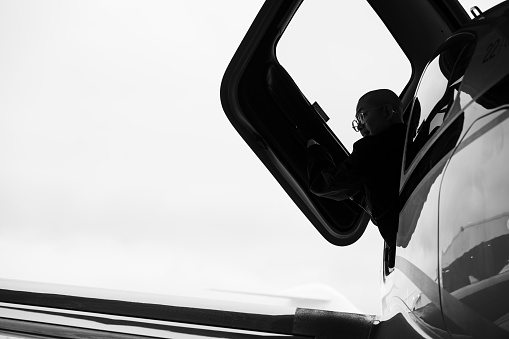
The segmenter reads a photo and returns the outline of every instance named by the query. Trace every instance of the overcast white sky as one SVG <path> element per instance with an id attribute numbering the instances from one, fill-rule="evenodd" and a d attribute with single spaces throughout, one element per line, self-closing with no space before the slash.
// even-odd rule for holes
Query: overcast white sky
<path id="1" fill-rule="evenodd" d="M 334 290 L 350 299 L 362 312 L 378 313 L 382 241 L 372 224 L 357 243 L 344 249 L 328 244 L 296 207 L 231 126 L 220 106 L 219 87 L 224 71 L 263 1 L 94 1 L 79 2 L 55 1 L 0 1 L 0 9 L 0 278 L 56 283 L 154 293 L 222 296 L 216 290 L 232 290 L 254 293 L 289 294 L 304 286 L 321 286 L 321 292 Z M 410 74 L 410 68 L 383 30 L 383 26 L 364 1 L 349 3 L 348 11 L 338 1 L 305 1 L 278 47 L 278 57 L 311 102 L 318 101 L 331 118 L 330 124 L 349 150 L 358 136 L 350 127 L 357 98 L 370 89 L 384 87 L 401 92 Z M 378 51 L 385 48 L 392 52 L 379 56 Z"/>

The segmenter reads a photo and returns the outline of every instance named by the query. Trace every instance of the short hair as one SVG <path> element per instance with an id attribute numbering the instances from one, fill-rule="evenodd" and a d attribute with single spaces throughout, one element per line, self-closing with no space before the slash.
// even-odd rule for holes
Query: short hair
<path id="1" fill-rule="evenodd" d="M 368 101 L 371 105 L 376 106 L 391 105 L 398 117 L 402 118 L 403 114 L 403 109 L 401 101 L 397 95 L 392 91 L 388 89 L 379 89 L 370 91 L 363 95 L 358 101 Z"/>

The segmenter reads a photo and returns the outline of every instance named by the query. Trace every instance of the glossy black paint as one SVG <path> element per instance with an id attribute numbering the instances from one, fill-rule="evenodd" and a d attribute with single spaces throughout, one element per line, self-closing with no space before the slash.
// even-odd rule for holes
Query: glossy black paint
<path id="1" fill-rule="evenodd" d="M 509 134 L 508 112 L 509 96 L 509 50 L 503 47 L 509 33 L 509 5 L 501 4 L 477 20 L 467 25 L 450 38 L 426 70 L 414 101 L 421 105 L 414 105 L 410 119 L 402 181 L 400 228 L 395 271 L 386 277 L 386 282 L 392 287 L 383 300 L 387 313 L 395 303 L 394 298 L 400 298 L 418 319 L 421 326 L 440 338 L 455 335 L 472 336 L 478 338 L 505 338 L 509 336 L 509 323 L 507 269 L 509 262 L 509 231 L 507 222 L 509 214 L 509 178 L 506 173 L 509 163 L 509 150 L 506 139 Z M 443 114 L 442 118 L 436 120 L 436 113 Z"/>

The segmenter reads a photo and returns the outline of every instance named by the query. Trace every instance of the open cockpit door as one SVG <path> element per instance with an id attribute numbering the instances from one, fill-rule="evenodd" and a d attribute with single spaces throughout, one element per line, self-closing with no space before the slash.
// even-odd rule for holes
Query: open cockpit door
<path id="1" fill-rule="evenodd" d="M 299 6 L 302 0 L 290 1 L 276 0 L 265 2 L 226 70 L 221 87 L 221 99 L 224 111 L 238 132 L 316 228 L 330 243 L 343 246 L 354 243 L 363 233 L 369 220 L 369 216 L 361 206 L 350 200 L 340 202 L 315 196 L 308 190 L 307 169 L 306 141 L 311 138 L 319 138 L 320 142 L 330 150 L 336 161 L 340 162 L 348 157 L 348 152 L 326 124 L 327 117 L 317 108 L 309 103 L 290 76 L 278 62 L 275 55 L 276 44 Z"/>

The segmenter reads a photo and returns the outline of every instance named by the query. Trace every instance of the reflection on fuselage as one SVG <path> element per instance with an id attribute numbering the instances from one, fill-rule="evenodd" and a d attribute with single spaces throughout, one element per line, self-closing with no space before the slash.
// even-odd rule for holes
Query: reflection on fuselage
<path id="1" fill-rule="evenodd" d="M 442 255 L 442 280 L 443 288 L 449 292 L 455 292 L 466 286 L 485 280 L 500 274 L 504 274 L 509 271 L 509 233 L 507 228 L 509 213 L 505 213 L 488 220 L 468 225 L 460 228 L 459 232 Z"/>
<path id="2" fill-rule="evenodd" d="M 509 287 L 509 179 L 507 172 L 509 161 L 509 111 L 505 109 L 492 112 L 484 109 L 486 116 L 475 120 L 474 124 L 466 131 L 459 146 L 446 168 L 440 193 L 439 233 L 441 270 L 441 283 L 445 293 L 449 294 L 453 297 L 442 301 L 448 327 L 454 334 L 470 334 L 469 326 L 456 321 L 455 313 L 459 313 L 458 307 L 465 308 L 470 312 L 468 322 L 489 331 L 495 329 L 495 325 L 508 330 L 509 297 L 506 293 Z M 482 111 L 481 106 L 475 103 L 465 109 L 465 116 L 479 115 Z"/>

